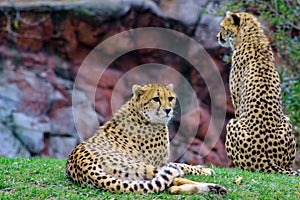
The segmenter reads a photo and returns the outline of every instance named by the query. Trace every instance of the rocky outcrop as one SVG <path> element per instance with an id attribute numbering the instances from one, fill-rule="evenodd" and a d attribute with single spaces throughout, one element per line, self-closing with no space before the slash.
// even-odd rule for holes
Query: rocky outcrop
<path id="1" fill-rule="evenodd" d="M 228 87 L 228 68 L 221 58 L 228 50 L 219 47 L 215 39 L 218 28 L 218 17 L 206 14 L 201 14 L 201 10 L 212 8 L 214 4 L 199 0 L 186 3 L 182 1 L 149 1 L 145 0 L 133 1 L 79 1 L 68 3 L 54 1 L 22 3 L 9 4 L 5 2 L 0 3 L 2 10 L 0 14 L 0 51 L 1 55 L 0 88 L 0 155 L 10 157 L 49 156 L 65 158 L 76 144 L 92 135 L 99 125 L 104 123 L 120 105 L 130 98 L 132 85 L 156 82 L 174 84 L 178 97 L 177 114 L 170 126 L 172 160 L 194 164 L 210 164 L 227 166 L 228 160 L 224 147 L 225 132 L 224 127 L 229 118 L 233 116 L 233 108 L 230 102 Z M 150 28 L 143 33 L 134 30 L 143 27 L 153 27 L 165 29 Z"/>

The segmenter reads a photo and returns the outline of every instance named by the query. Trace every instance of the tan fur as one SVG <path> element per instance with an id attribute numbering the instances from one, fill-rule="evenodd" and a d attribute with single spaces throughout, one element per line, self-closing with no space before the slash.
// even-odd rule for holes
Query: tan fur
<path id="1" fill-rule="evenodd" d="M 230 73 L 230 88 L 232 100 L 235 110 L 235 119 L 230 120 L 227 126 L 226 149 L 229 157 L 237 167 L 254 171 L 275 172 L 293 174 L 297 174 L 297 171 L 292 171 L 292 166 L 296 151 L 296 146 L 291 126 L 290 120 L 284 115 L 282 110 L 281 91 L 279 77 L 274 65 L 274 60 L 272 51 L 270 47 L 269 42 L 256 18 L 252 15 L 247 13 L 237 13 L 227 12 L 225 18 L 220 22 L 221 29 L 218 35 L 218 39 L 221 44 L 227 46 L 231 46 L 233 50 L 232 61 L 232 67 Z"/>
<path id="2" fill-rule="evenodd" d="M 149 84 L 144 86 L 134 85 L 132 88 L 133 95 L 131 99 L 120 108 L 114 115 L 112 119 L 108 121 L 99 129 L 95 135 L 77 146 L 71 153 L 67 162 L 66 171 L 68 177 L 73 181 L 83 186 L 87 185 L 91 185 L 97 188 L 102 188 L 111 191 L 142 193 L 165 191 L 172 185 L 175 179 L 176 183 L 174 190 L 181 185 L 188 182 L 190 184 L 189 180 L 181 177 L 185 174 L 192 174 L 196 175 L 207 174 L 214 174 L 211 169 L 202 168 L 201 166 L 192 166 L 184 164 L 172 163 L 168 163 L 169 151 L 169 138 L 167 125 L 173 114 L 173 109 L 176 103 L 176 95 L 172 89 L 173 85 L 164 86 L 156 84 Z M 226 192 L 225 188 L 213 184 L 200 185 L 199 192 L 204 191 L 210 191 L 222 193 Z"/>

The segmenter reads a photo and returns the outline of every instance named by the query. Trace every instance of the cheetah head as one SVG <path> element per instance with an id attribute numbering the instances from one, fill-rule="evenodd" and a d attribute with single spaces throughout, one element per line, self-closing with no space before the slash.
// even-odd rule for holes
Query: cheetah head
<path id="1" fill-rule="evenodd" d="M 133 93 L 132 102 L 133 100 L 133 105 L 136 109 L 139 114 L 140 115 L 149 122 L 152 123 L 167 124 L 170 119 L 172 118 L 173 114 L 173 109 L 176 103 L 176 95 L 173 89 L 173 85 L 171 84 L 165 86 L 157 84 L 146 84 L 148 85 L 141 86 L 137 85 L 133 85 L 132 89 Z"/>
<path id="2" fill-rule="evenodd" d="M 237 35 L 239 28 L 240 23 L 240 19 L 238 15 L 229 11 L 226 12 L 226 17 L 220 22 L 220 26 L 221 28 L 217 36 L 218 41 L 221 45 L 226 46 L 232 46 L 233 42 Z"/>
<path id="3" fill-rule="evenodd" d="M 256 18 L 252 15 L 248 13 L 243 12 L 235 13 L 228 11 L 227 11 L 225 17 L 221 20 L 220 25 L 221 29 L 217 35 L 218 42 L 223 46 L 230 46 L 233 50 L 234 48 L 234 44 L 236 40 L 239 35 L 241 30 L 243 30 L 246 26 L 250 27 L 251 26 L 260 26 L 260 25 Z"/>

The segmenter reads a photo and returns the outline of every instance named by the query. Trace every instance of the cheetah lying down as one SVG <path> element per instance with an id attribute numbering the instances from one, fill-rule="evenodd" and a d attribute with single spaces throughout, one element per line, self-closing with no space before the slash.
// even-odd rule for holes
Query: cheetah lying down
<path id="1" fill-rule="evenodd" d="M 182 177 L 185 174 L 202 175 L 202 174 L 211 175 L 215 173 L 210 169 L 199 166 L 191 166 L 186 164 L 172 163 L 167 162 L 169 154 L 169 140 L 167 124 L 173 115 L 173 111 L 176 101 L 176 95 L 173 91 L 173 85 L 164 86 L 156 84 L 149 84 L 144 86 L 134 85 L 132 89 L 133 93 L 132 98 L 115 113 L 112 119 L 107 122 L 97 131 L 95 135 L 77 146 L 71 153 L 67 161 L 66 172 L 67 176 L 73 181 L 83 186 L 87 185 L 91 185 L 97 188 L 102 188 L 114 192 L 118 191 L 122 192 L 145 193 L 165 191 L 167 190 L 172 193 L 202 193 L 209 192 L 225 194 L 226 190 L 221 186 L 210 183 L 203 183 L 195 182 Z"/>

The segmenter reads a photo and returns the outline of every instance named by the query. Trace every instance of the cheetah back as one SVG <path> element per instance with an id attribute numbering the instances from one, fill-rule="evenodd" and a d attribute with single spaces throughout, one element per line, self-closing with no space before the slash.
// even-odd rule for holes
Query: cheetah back
<path id="1" fill-rule="evenodd" d="M 236 166 L 245 169 L 264 171 L 288 173 L 295 174 L 291 169 L 295 155 L 296 149 L 294 137 L 291 132 L 291 125 L 289 119 L 283 114 L 282 109 L 281 93 L 279 77 L 274 65 L 274 59 L 268 40 L 255 17 L 247 13 L 233 13 L 228 11 L 225 18 L 220 23 L 221 29 L 218 35 L 218 39 L 221 44 L 225 46 L 229 46 L 233 49 L 232 62 L 232 67 L 230 73 L 230 88 L 232 100 L 235 110 L 235 118 L 230 121 L 227 126 L 226 149 L 229 157 Z"/>

